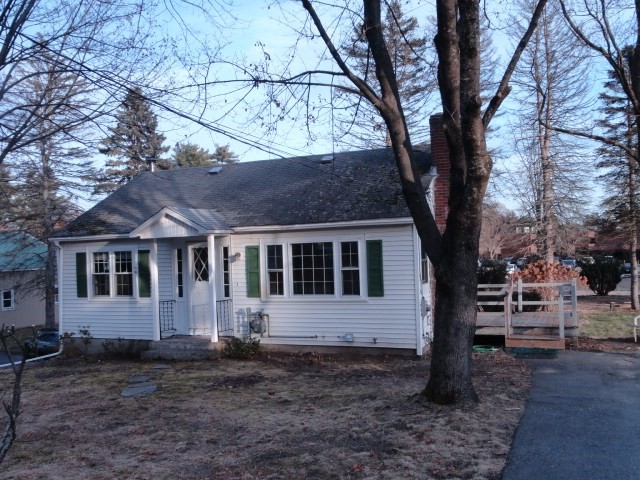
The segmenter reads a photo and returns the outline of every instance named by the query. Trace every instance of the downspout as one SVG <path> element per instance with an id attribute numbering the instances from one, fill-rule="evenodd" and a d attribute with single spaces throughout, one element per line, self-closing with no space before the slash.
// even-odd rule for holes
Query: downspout
<path id="1" fill-rule="evenodd" d="M 47 359 L 51 358 L 56 357 L 63 353 L 63 350 L 64 344 L 62 340 L 60 342 L 60 347 L 59 351 L 54 353 L 45 355 L 43 356 L 32 358 L 26 360 L 25 363 L 29 363 L 33 362 Z M 8 363 L 0 365 L 0 369 L 3 368 L 14 366 L 16 362 L 10 362 L 12 363 Z"/>

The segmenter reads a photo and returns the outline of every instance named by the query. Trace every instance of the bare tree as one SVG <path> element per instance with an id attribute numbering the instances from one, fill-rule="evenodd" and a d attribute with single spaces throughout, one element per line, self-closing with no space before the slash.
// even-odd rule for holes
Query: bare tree
<path id="1" fill-rule="evenodd" d="M 491 259 L 495 259 L 502 253 L 504 249 L 513 247 L 520 242 L 516 242 L 519 238 L 516 233 L 516 229 L 517 219 L 515 214 L 502 205 L 496 202 L 485 202 L 479 247 L 481 255 L 486 255 Z"/>
<path id="2" fill-rule="evenodd" d="M 518 101 L 514 113 L 517 120 L 511 124 L 516 141 L 517 167 L 510 173 L 513 197 L 524 211 L 536 220 L 537 244 L 538 250 L 548 263 L 552 263 L 562 238 L 563 223 L 570 222 L 574 212 L 582 207 L 584 195 L 589 182 L 586 156 L 575 139 L 554 131 L 553 126 L 560 124 L 575 123 L 586 111 L 589 101 L 587 82 L 589 78 L 585 52 L 569 31 L 557 4 L 548 4 L 543 13 L 539 27 L 534 34 L 514 75 L 515 97 Z M 519 13 L 513 15 L 512 27 L 518 34 L 526 30 L 529 18 L 536 5 L 532 0 L 522 0 Z"/>
<path id="3" fill-rule="evenodd" d="M 593 124 L 578 128 L 574 125 L 562 125 L 554 127 L 556 131 L 598 141 L 607 148 L 617 149 L 620 154 L 635 162 L 640 162 L 640 86 L 640 3 L 635 1 L 631 10 L 628 5 L 594 0 L 586 0 L 579 2 L 561 0 L 560 4 L 565 18 L 574 36 L 610 68 L 610 88 L 614 88 L 626 101 L 631 121 L 627 126 L 637 137 L 632 140 L 625 135 L 612 134 L 606 123 L 595 120 Z M 631 290 L 632 298 L 638 298 L 638 287 L 637 283 L 639 267 L 636 260 L 632 259 L 631 279 Z"/>

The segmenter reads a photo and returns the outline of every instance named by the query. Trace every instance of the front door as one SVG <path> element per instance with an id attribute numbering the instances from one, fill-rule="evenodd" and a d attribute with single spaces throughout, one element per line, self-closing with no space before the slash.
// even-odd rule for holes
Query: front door
<path id="1" fill-rule="evenodd" d="M 189 299 L 190 308 L 189 319 L 189 334 L 194 335 L 206 335 L 211 333 L 210 327 L 209 308 L 209 282 L 208 247 L 204 244 L 196 244 L 189 247 L 190 278 Z"/>

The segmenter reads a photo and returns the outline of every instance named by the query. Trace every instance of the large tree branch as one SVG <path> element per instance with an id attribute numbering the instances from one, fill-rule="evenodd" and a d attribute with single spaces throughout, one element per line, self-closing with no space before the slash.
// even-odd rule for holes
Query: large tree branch
<path id="1" fill-rule="evenodd" d="M 500 106 L 511 90 L 509 83 L 518 62 L 536 28 L 548 0 L 539 0 L 537 4 L 528 27 L 518 44 L 504 73 L 496 93 L 490 102 L 483 116 L 483 124 L 486 129 Z"/>
<path id="2" fill-rule="evenodd" d="M 335 62 L 345 75 L 360 91 L 372 104 L 379 103 L 379 98 L 375 91 L 362 79 L 353 73 L 353 71 L 347 66 L 332 41 L 311 3 L 309 0 L 302 0 L 303 7 L 308 12 L 314 23 L 319 33 Z"/>
<path id="3" fill-rule="evenodd" d="M 598 141 L 605 144 L 612 146 L 621 150 L 631 157 L 639 161 L 637 149 L 615 139 L 606 137 L 588 132 L 572 129 L 563 128 L 555 126 L 546 127 L 551 130 L 574 136 Z"/>

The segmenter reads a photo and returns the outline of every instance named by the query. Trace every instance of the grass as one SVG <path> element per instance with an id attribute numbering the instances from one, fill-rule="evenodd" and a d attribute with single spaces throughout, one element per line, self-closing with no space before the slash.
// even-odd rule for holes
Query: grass
<path id="1" fill-rule="evenodd" d="M 611 312 L 584 313 L 581 317 L 581 335 L 588 337 L 601 339 L 610 338 L 633 338 L 633 332 L 632 325 L 635 312 L 620 312 L 615 311 Z"/>

